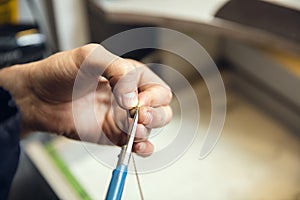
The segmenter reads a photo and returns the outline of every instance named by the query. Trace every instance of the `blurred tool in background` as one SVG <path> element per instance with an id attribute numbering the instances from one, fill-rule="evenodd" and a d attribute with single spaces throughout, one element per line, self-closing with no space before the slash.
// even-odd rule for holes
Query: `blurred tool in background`
<path id="1" fill-rule="evenodd" d="M 45 35 L 41 32 L 39 27 L 37 23 L 25 23 L 18 20 L 18 0 L 0 0 L 0 68 L 7 66 L 29 62 L 41 59 L 46 56 L 46 39 Z M 32 6 L 27 6 L 33 9 Z"/>

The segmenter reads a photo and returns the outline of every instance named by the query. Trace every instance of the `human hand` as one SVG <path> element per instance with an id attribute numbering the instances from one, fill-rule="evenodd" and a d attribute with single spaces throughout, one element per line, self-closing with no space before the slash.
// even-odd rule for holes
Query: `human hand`
<path id="1" fill-rule="evenodd" d="M 0 85 L 11 92 L 22 114 L 22 124 L 24 132 L 39 131 L 44 131 L 51 132 L 66 136 L 70 138 L 78 139 L 101 144 L 108 144 L 107 138 L 113 143 L 117 145 L 123 145 L 126 140 L 126 130 L 123 122 L 127 120 L 126 110 L 139 105 L 139 115 L 138 126 L 136 135 L 137 139 L 132 150 L 141 155 L 150 155 L 153 151 L 153 146 L 147 139 L 149 129 L 163 126 L 171 120 L 172 116 L 172 111 L 169 105 L 172 95 L 170 88 L 157 76 L 143 64 L 133 60 L 125 60 L 114 55 L 105 50 L 102 46 L 95 44 L 91 44 L 76 49 L 55 54 L 43 60 L 27 64 L 14 66 L 0 71 Z M 83 84 L 79 84 L 76 89 L 77 93 L 74 97 L 74 84 L 76 80 L 81 80 Z M 86 108 L 93 104 L 93 111 Z M 93 116 L 98 120 L 93 124 Z M 92 88 L 96 80 L 96 88 Z M 74 107 L 77 112 L 74 114 Z M 81 68 L 83 64 L 85 68 Z M 91 53 L 95 52 L 100 54 Z"/>

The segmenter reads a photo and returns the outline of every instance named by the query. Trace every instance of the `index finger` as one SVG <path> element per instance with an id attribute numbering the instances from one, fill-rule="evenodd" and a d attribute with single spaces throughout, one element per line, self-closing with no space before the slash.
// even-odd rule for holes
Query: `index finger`
<path id="1" fill-rule="evenodd" d="M 170 88 L 155 84 L 151 84 L 144 87 L 141 87 L 141 89 L 138 95 L 139 102 L 139 106 L 147 106 L 152 107 L 167 106 L 171 101 L 172 97 L 172 93 L 170 89 Z"/>
<path id="2" fill-rule="evenodd" d="M 152 107 L 165 106 L 169 104 L 172 98 L 172 94 L 171 89 L 162 79 L 146 66 L 143 64 L 137 61 L 133 60 L 127 60 L 134 65 L 139 73 L 138 88 L 139 92 L 138 96 L 139 102 L 139 106 L 150 106 Z"/>

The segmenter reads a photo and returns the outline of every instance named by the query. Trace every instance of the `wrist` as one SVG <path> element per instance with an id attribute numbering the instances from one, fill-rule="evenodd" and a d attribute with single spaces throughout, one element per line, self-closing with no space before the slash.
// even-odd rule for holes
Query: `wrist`
<path id="1" fill-rule="evenodd" d="M 27 97 L 30 96 L 29 91 L 29 74 L 30 66 L 27 65 L 29 64 L 23 64 L 21 65 L 15 65 L 10 67 L 4 68 L 0 70 L 0 86 L 9 92 L 13 98 L 16 105 L 21 114 L 22 119 L 26 118 L 28 114 L 25 109 L 23 105 L 26 100 Z M 23 123 L 23 119 L 21 125 L 21 129 L 22 135 L 23 135 L 28 132 L 29 132 L 29 129 L 27 128 L 25 123 Z"/>
<path id="2" fill-rule="evenodd" d="M 15 65 L 10 67 L 4 68 L 0 70 L 0 86 L 9 91 L 14 98 L 19 98 L 19 97 L 24 95 L 27 83 L 26 79 L 28 79 L 28 71 L 26 64 L 22 65 Z"/>

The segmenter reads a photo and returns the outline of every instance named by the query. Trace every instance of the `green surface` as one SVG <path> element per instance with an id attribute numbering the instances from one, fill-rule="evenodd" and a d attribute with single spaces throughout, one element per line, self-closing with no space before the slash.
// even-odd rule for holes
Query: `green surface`
<path id="1" fill-rule="evenodd" d="M 73 175 L 67 166 L 61 158 L 55 149 L 52 143 L 50 142 L 45 146 L 47 151 L 50 155 L 50 156 L 58 168 L 59 168 L 66 179 L 74 189 L 77 193 L 80 198 L 84 200 L 91 200 L 91 198 L 85 190 Z"/>

